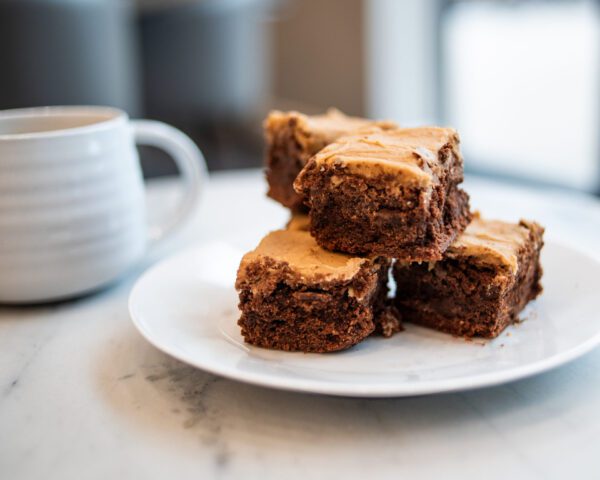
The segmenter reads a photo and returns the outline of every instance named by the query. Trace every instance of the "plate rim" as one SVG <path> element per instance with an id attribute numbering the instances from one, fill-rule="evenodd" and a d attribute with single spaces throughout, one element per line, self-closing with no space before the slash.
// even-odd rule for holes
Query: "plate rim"
<path id="1" fill-rule="evenodd" d="M 479 374 L 450 379 L 430 380 L 412 384 L 400 383 L 374 384 L 366 385 L 347 382 L 325 383 L 318 380 L 291 378 L 285 379 L 267 374 L 244 372 L 242 376 L 234 367 L 221 367 L 216 363 L 208 365 L 200 364 L 188 358 L 171 345 L 166 345 L 155 338 L 139 317 L 135 304 L 136 299 L 146 282 L 161 269 L 167 268 L 170 263 L 176 263 L 179 259 L 193 254 L 208 247 L 211 242 L 207 242 L 190 247 L 160 261 L 146 270 L 136 281 L 130 292 L 128 300 L 128 310 L 133 324 L 143 338 L 160 351 L 188 365 L 225 378 L 257 386 L 287 391 L 347 397 L 374 398 L 408 397 L 465 391 L 500 385 L 534 376 L 566 364 L 588 353 L 600 344 L 600 329 L 591 337 L 573 347 L 544 359 L 535 361 L 525 365 L 497 372 Z M 558 241 L 547 241 L 546 244 L 556 246 L 585 257 L 596 264 L 600 269 L 600 261 L 585 251 Z"/>

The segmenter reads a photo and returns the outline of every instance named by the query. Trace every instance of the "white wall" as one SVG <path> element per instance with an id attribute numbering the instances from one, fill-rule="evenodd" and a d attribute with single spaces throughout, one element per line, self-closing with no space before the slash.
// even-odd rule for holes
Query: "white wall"
<path id="1" fill-rule="evenodd" d="M 436 0 L 367 0 L 365 13 L 367 84 L 367 111 L 370 117 L 394 119 L 404 125 L 434 123 L 437 117 L 436 76 L 437 52 L 437 18 L 440 2 Z"/>
<path id="2" fill-rule="evenodd" d="M 588 190 L 596 190 L 600 182 L 600 18 L 597 2 L 583 0 L 566 2 L 539 1 L 535 2 L 460 2 L 444 11 L 440 30 L 438 20 L 444 0 L 366 0 L 367 113 L 372 117 L 394 119 L 405 125 L 439 122 L 457 127 L 461 135 L 467 168 L 546 181 Z"/>
<path id="3" fill-rule="evenodd" d="M 583 189 L 594 189 L 600 179 L 600 121 L 600 23 L 596 2 L 560 2 L 552 3 L 530 2 L 519 5 L 493 4 L 462 4 L 452 10 L 446 22 L 444 52 L 448 67 L 445 89 L 447 120 L 460 130 L 463 140 L 463 148 L 469 159 L 480 167 L 564 184 Z"/>

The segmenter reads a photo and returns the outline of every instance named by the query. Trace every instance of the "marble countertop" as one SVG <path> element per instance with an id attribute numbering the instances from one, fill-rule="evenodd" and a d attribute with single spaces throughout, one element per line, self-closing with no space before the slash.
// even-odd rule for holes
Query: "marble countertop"
<path id="1" fill-rule="evenodd" d="M 185 246 L 234 235 L 240 229 L 263 231 L 279 227 L 287 219 L 286 211 L 263 197 L 265 187 L 258 171 L 214 175 L 193 221 L 173 240 L 156 251 L 130 276 L 103 292 L 76 301 L 32 308 L 0 308 L 0 479 L 43 479 L 165 478 L 192 479 L 287 478 L 430 478 L 493 479 L 498 478 L 583 479 L 600 477 L 600 348 L 568 365 L 533 378 L 493 388 L 460 393 L 415 398 L 364 400 L 281 392 L 222 379 L 184 365 L 153 348 L 135 330 L 127 313 L 127 297 L 137 275 L 156 260 Z M 474 204 L 491 216 L 514 219 L 520 216 L 536 218 L 547 226 L 547 236 L 595 254 L 600 240 L 600 202 L 587 197 L 550 191 L 536 192 L 470 178 L 466 181 Z M 174 182 L 156 182 L 148 188 L 153 215 L 164 215 L 175 196 Z"/>

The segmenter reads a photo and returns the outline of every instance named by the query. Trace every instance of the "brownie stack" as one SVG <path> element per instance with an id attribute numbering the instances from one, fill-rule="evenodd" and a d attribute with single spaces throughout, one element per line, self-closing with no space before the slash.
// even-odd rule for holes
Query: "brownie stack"
<path id="1" fill-rule="evenodd" d="M 486 220 L 470 212 L 468 194 L 459 187 L 463 180 L 463 162 L 456 130 L 436 127 L 401 128 L 390 122 L 378 122 L 346 116 L 334 109 L 322 115 L 307 116 L 297 112 L 272 112 L 266 121 L 268 195 L 292 210 L 293 216 L 286 228 L 268 234 L 256 249 L 243 257 L 236 282 L 242 314 L 239 323 L 246 342 L 263 347 L 290 351 L 327 352 L 349 348 L 376 331 L 387 337 L 401 330 L 400 318 L 456 335 L 493 338 L 515 319 L 524 306 L 541 292 L 539 255 L 544 230 L 537 223 L 524 221 L 517 224 Z M 388 277 L 391 264 L 396 285 L 395 299 L 388 298 Z"/>

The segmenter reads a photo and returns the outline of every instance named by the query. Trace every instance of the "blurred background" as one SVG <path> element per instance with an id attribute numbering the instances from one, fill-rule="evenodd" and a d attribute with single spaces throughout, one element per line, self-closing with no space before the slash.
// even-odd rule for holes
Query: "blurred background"
<path id="1" fill-rule="evenodd" d="M 600 0 L 137 0 L 0 0 L 0 109 L 63 104 L 103 104 L 124 108 L 132 116 L 166 120 L 189 134 L 202 149 L 212 170 L 256 167 L 262 164 L 262 119 L 270 108 L 293 109 L 315 114 L 332 105 L 349 114 L 397 120 L 401 125 L 438 124 L 454 126 L 461 134 L 466 171 L 521 183 L 548 185 L 600 194 Z M 141 152 L 147 177 L 176 173 L 159 152 L 147 148 Z"/>

